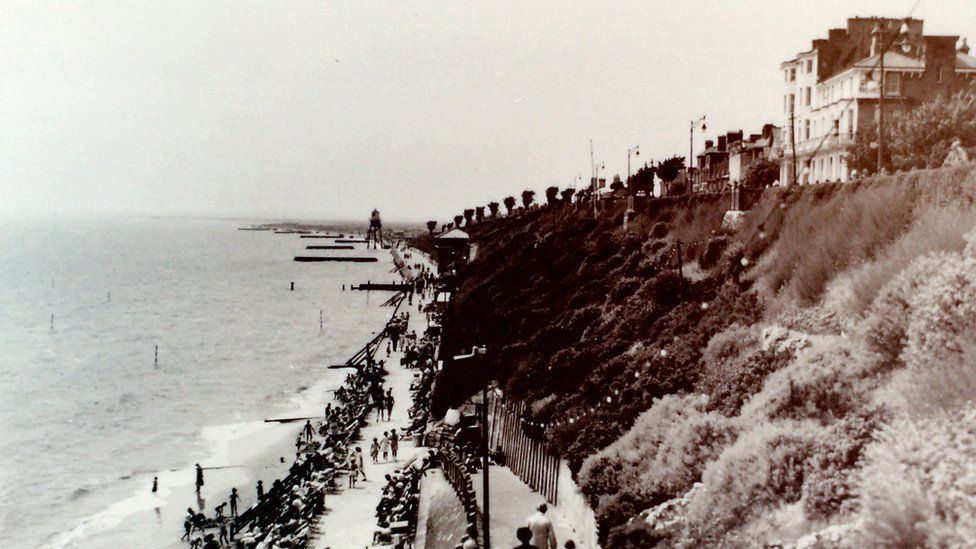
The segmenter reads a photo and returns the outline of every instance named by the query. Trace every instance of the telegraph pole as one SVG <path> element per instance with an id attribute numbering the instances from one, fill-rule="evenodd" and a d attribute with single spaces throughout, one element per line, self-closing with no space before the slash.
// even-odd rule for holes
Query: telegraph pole
<path id="1" fill-rule="evenodd" d="M 790 110 L 790 135 L 792 154 L 791 168 L 792 174 L 792 185 L 798 185 L 799 183 L 797 179 L 797 159 L 795 141 L 795 96 L 791 101 Z"/>
<path id="2" fill-rule="evenodd" d="M 879 61 L 880 74 L 879 81 L 878 127 L 878 132 L 877 141 L 878 145 L 877 168 L 877 174 L 881 175 L 883 168 L 883 140 L 884 122 L 883 111 L 885 91 L 885 81 L 884 60 L 885 50 L 888 48 L 883 48 L 880 54 Z"/>

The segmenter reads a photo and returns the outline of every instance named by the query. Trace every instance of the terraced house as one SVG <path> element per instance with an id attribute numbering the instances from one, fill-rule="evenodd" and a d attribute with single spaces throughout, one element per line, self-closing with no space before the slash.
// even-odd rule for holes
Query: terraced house
<path id="1" fill-rule="evenodd" d="M 858 130 L 876 127 L 880 102 L 886 114 L 947 95 L 976 82 L 976 57 L 970 55 L 966 40 L 956 36 L 924 35 L 922 19 L 849 18 L 846 28 L 830 29 L 827 38 L 814 40 L 810 49 L 781 64 L 784 84 L 783 105 L 784 128 L 782 149 L 777 155 L 781 160 L 781 182 L 792 183 L 794 150 L 796 157 L 796 178 L 800 184 L 848 180 L 851 176 L 846 160 L 846 152 Z"/>

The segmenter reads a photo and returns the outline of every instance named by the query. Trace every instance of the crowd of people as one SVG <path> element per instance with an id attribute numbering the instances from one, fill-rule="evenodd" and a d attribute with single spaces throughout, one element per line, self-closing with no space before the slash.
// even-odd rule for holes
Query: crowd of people
<path id="1" fill-rule="evenodd" d="M 307 420 L 296 440 L 296 456 L 286 477 L 275 481 L 267 492 L 260 480 L 256 486 L 257 500 L 253 506 L 238 515 L 237 508 L 240 497 L 235 488 L 229 496 L 230 514 L 224 515 L 227 503 L 216 506 L 213 518 L 188 508 L 184 537 L 193 548 L 212 549 L 227 546 L 242 548 L 302 548 L 307 546 L 313 519 L 325 510 L 325 494 L 339 491 L 338 477 L 345 472 L 352 486 L 361 474 L 364 479 L 362 450 L 354 444 L 372 409 L 377 407 L 376 395 L 387 396 L 383 388 L 385 361 L 373 361 L 373 349 L 354 373 L 347 375 L 343 384 L 334 393 L 335 401 L 325 407 L 323 420 L 317 427 Z M 198 489 L 202 484 L 202 472 L 198 471 Z M 387 411 L 388 401 L 384 398 L 382 404 Z"/>

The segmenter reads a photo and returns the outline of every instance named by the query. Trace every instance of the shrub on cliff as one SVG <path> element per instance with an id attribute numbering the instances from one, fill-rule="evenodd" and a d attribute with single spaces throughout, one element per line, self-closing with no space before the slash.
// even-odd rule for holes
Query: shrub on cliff
<path id="1" fill-rule="evenodd" d="M 647 411 L 640 415 L 631 428 L 611 445 L 586 459 L 579 473 L 579 479 L 582 489 L 598 502 L 597 512 L 606 533 L 614 526 L 624 522 L 637 511 L 643 510 L 684 493 L 698 480 L 705 467 L 725 447 L 733 441 L 738 430 L 734 422 L 722 416 L 703 411 L 703 400 L 700 395 L 673 396 L 669 395 L 659 400 Z"/>
<path id="2" fill-rule="evenodd" d="M 857 476 L 866 447 L 874 441 L 876 432 L 888 416 L 884 409 L 875 407 L 862 410 L 832 425 L 823 438 L 817 441 L 807 461 L 803 489 L 803 506 L 807 516 L 814 520 L 828 520 L 838 513 L 851 511 L 857 499 Z"/>
<path id="3" fill-rule="evenodd" d="M 705 468 L 702 477 L 704 489 L 696 493 L 689 504 L 687 515 L 690 537 L 699 542 L 716 543 L 727 532 L 738 524 L 742 524 L 771 506 L 795 502 L 801 498 L 804 479 L 804 464 L 812 452 L 817 440 L 824 435 L 824 429 L 814 424 L 790 421 L 762 424 L 741 435 L 736 442 Z"/>
<path id="4" fill-rule="evenodd" d="M 864 468 L 859 480 L 861 514 L 865 520 L 865 543 L 880 546 L 968 547 L 976 537 L 976 475 L 972 466 L 976 459 L 976 408 L 969 408 L 946 416 L 912 420 L 897 420 L 883 432 L 878 442 L 867 448 Z"/>

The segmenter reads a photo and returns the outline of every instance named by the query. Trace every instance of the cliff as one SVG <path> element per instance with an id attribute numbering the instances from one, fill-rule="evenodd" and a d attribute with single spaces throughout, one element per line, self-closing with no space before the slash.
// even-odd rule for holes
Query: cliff
<path id="1" fill-rule="evenodd" d="M 728 196 L 704 196 L 652 201 L 642 207 L 628 231 L 621 230 L 621 212 L 606 211 L 595 219 L 590 209 L 562 203 L 475 225 L 468 230 L 480 248 L 450 309 L 444 344 L 450 353 L 483 344 L 490 348 L 491 368 L 469 371 L 449 366 L 438 381 L 434 407 L 441 411 L 465 398 L 489 376 L 500 381 L 507 393 L 528 403 L 533 433 L 567 459 L 599 515 L 603 539 L 612 547 L 645 547 L 649 544 L 742 545 L 795 542 L 833 524 L 857 524 L 842 531 L 852 544 L 898 537 L 945 545 L 976 534 L 976 503 L 945 488 L 962 477 L 976 450 L 958 430 L 974 428 L 950 419 L 973 415 L 970 399 L 976 395 L 976 299 L 976 274 L 973 238 L 976 167 L 970 164 L 954 168 L 913 172 L 843 184 L 768 190 L 735 231 L 721 228 Z M 903 442 L 922 432 L 938 442 L 930 449 Z M 937 475 L 924 463 L 951 462 Z M 961 511 L 952 515 L 934 511 L 947 506 Z"/>

